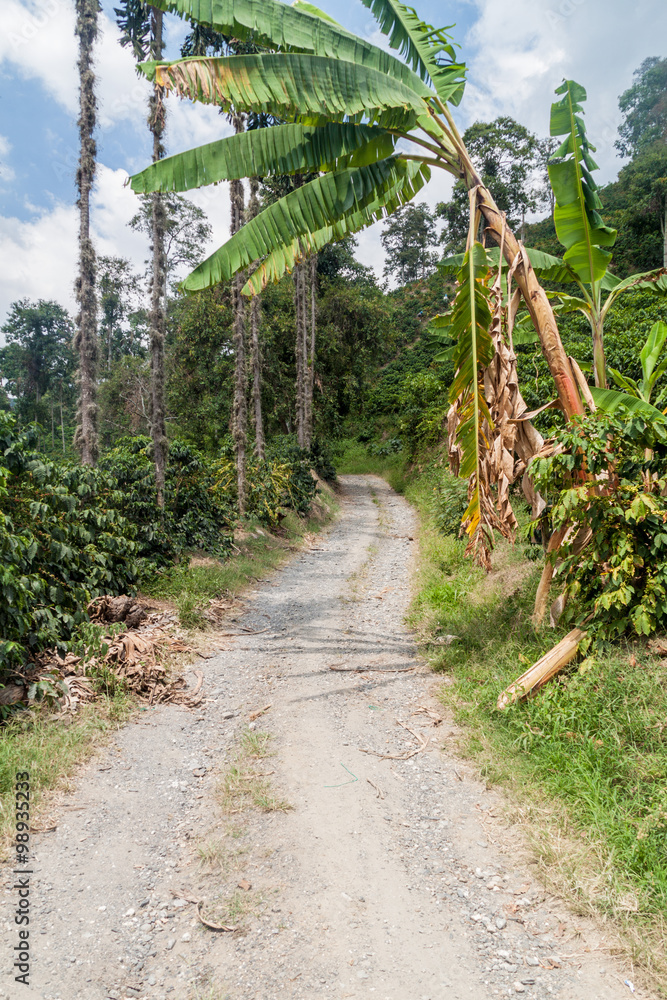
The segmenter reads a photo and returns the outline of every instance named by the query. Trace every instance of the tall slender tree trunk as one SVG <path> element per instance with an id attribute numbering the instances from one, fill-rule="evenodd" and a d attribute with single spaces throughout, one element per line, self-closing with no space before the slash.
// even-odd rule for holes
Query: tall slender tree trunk
<path id="1" fill-rule="evenodd" d="M 234 396 L 232 415 L 232 431 L 236 454 L 238 500 L 239 512 L 241 516 L 245 515 L 247 491 L 246 464 L 247 436 L 246 369 L 245 334 L 245 301 L 241 293 L 246 277 L 244 273 L 239 273 L 234 277 L 232 285 L 233 337 L 235 360 Z M 230 184 L 231 214 L 231 234 L 236 233 L 244 223 L 244 189 L 242 180 L 232 180 Z M 244 130 L 244 119 L 242 114 L 234 113 L 232 121 L 237 134 Z"/>
<path id="2" fill-rule="evenodd" d="M 168 446 L 166 433 L 164 360 L 166 329 L 166 266 L 165 243 L 166 211 L 163 196 L 157 192 L 151 195 L 152 258 L 149 324 L 151 359 L 151 434 L 153 446 L 157 499 L 158 507 L 164 508 L 165 477 Z M 149 113 L 148 124 L 153 137 L 153 163 L 164 157 L 165 150 L 163 143 L 166 115 L 164 104 L 164 90 L 156 84 L 149 100 Z M 150 11 L 150 23 L 151 35 L 150 50 L 151 58 L 158 60 L 162 58 L 163 48 L 163 12 L 151 6 Z"/>
<path id="3" fill-rule="evenodd" d="M 76 34 L 79 39 L 79 51 L 80 109 L 78 123 L 80 143 L 80 155 L 76 178 L 78 193 L 79 223 L 79 272 L 76 283 L 76 296 L 79 307 L 74 345 L 79 357 L 78 381 L 79 389 L 75 443 L 84 464 L 95 466 L 98 456 L 96 383 L 98 355 L 97 332 L 97 303 L 95 287 L 96 271 L 96 257 L 90 234 L 90 196 L 96 168 L 96 143 L 94 137 L 97 106 L 95 95 L 95 77 L 92 66 L 92 48 L 98 32 L 98 0 L 76 0 Z"/>
<path id="4" fill-rule="evenodd" d="M 305 352 L 306 337 L 305 286 L 305 266 L 303 262 L 296 265 L 293 272 L 295 291 L 295 335 L 296 385 L 296 419 L 297 441 L 300 448 L 305 447 L 305 367 L 306 363 Z"/>
<path id="5" fill-rule="evenodd" d="M 316 341 L 316 290 L 317 268 L 317 254 L 312 254 L 306 264 L 308 270 L 309 310 L 309 322 L 306 326 L 306 339 L 305 392 L 304 422 L 305 426 L 305 447 L 310 449 L 312 443 L 313 429 L 313 407 L 314 373 Z"/>
<path id="6" fill-rule="evenodd" d="M 250 312 L 253 392 L 253 403 L 255 434 L 255 450 L 259 461 L 265 461 L 265 443 L 261 397 L 261 358 L 259 334 L 261 318 L 261 299 L 259 295 L 254 295 L 251 301 Z M 253 218 L 259 213 L 259 178 L 251 178 L 250 185 L 249 218 Z"/>
<path id="7" fill-rule="evenodd" d="M 61 426 L 62 444 L 63 456 L 66 451 L 65 437 L 64 428 L 63 407 L 62 392 L 62 381 L 60 387 L 60 406 Z"/>

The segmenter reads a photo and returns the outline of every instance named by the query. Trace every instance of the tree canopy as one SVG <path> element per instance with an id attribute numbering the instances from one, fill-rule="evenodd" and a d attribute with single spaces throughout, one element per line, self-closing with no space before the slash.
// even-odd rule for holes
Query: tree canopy
<path id="1" fill-rule="evenodd" d="M 614 144 L 622 156 L 635 156 L 658 140 L 667 141 L 667 58 L 649 57 L 643 61 L 640 67 L 633 74 L 633 84 L 619 97 L 619 107 L 623 115 L 623 120 L 619 128 L 619 137 Z"/>
<path id="2" fill-rule="evenodd" d="M 424 202 L 416 204 L 411 203 L 398 209 L 384 225 L 380 239 L 386 255 L 383 274 L 387 278 L 394 278 L 400 285 L 426 277 L 434 267 L 436 258 L 433 248 L 437 241 L 435 215 Z"/>

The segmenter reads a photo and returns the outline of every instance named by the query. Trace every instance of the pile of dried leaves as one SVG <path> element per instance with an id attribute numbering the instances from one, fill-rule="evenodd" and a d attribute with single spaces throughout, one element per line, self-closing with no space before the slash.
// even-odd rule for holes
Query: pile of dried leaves
<path id="1" fill-rule="evenodd" d="M 123 681 L 126 689 L 150 705 L 171 702 L 193 707 L 200 703 L 203 676 L 199 670 L 196 687 L 190 691 L 183 676 L 171 677 L 162 661 L 170 654 L 192 651 L 179 628 L 177 614 L 167 611 L 148 612 L 133 598 L 104 596 L 93 601 L 87 609 L 91 620 L 104 624 L 122 623 L 127 630 L 114 630 L 102 640 L 101 649 L 107 651 L 84 658 L 68 652 L 63 658 L 55 649 L 45 650 L 36 657 L 34 665 L 17 684 L 12 685 L 12 702 L 35 699 L 36 693 L 52 690 L 64 711 L 75 711 L 80 703 L 95 700 L 99 692 L 93 681 L 106 671 Z"/>

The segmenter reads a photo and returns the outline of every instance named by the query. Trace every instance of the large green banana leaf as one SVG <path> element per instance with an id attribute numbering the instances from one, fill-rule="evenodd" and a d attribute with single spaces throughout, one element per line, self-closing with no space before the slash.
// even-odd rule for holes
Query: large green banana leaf
<path id="1" fill-rule="evenodd" d="M 156 0 L 152 5 L 164 11 L 181 14 L 189 19 L 241 40 L 251 40 L 258 46 L 285 51 L 303 52 L 347 61 L 376 70 L 402 82 L 417 93 L 425 93 L 423 82 L 409 67 L 387 52 L 313 13 L 275 0 Z"/>
<path id="2" fill-rule="evenodd" d="M 388 36 L 391 48 L 398 49 L 415 71 L 427 82 L 431 82 L 441 100 L 456 105 L 460 103 L 465 85 L 465 66 L 457 62 L 453 42 L 446 29 L 436 29 L 419 19 L 414 9 L 394 0 L 362 0 L 365 6 L 370 9 L 378 22 L 383 33 Z"/>
<path id="3" fill-rule="evenodd" d="M 274 174 L 280 175 L 336 169 L 342 156 L 348 157 L 345 166 L 362 166 L 392 154 L 395 138 L 385 131 L 371 126 L 333 122 L 317 128 L 300 124 L 290 124 L 243 132 L 160 160 L 129 179 L 132 190 L 137 193 L 185 191 L 221 181 Z"/>
<path id="4" fill-rule="evenodd" d="M 377 197 L 364 207 L 346 213 L 334 223 L 317 231 L 303 234 L 289 244 L 278 247 L 259 264 L 242 290 L 242 294 L 249 296 L 260 293 L 268 283 L 277 281 L 307 255 L 320 250 L 332 241 L 336 241 L 359 231 L 393 212 L 399 207 L 411 200 L 414 196 L 429 179 L 429 167 L 411 162 L 407 166 L 405 175 L 386 185 L 377 192 Z"/>
<path id="5" fill-rule="evenodd" d="M 574 282 L 575 277 L 570 267 L 560 258 L 532 248 L 525 248 L 531 264 L 539 279 L 563 282 Z M 442 260 L 437 266 L 443 276 L 453 276 L 461 269 L 465 254 L 455 254 Z M 498 247 L 494 247 L 487 251 L 490 266 L 497 267 L 499 261 L 500 251 Z"/>
<path id="6" fill-rule="evenodd" d="M 456 438 L 462 452 L 459 476 L 466 478 L 474 477 L 468 506 L 462 519 L 472 545 L 480 542 L 485 547 L 484 533 L 482 529 L 482 503 L 480 479 L 480 457 L 482 448 L 487 444 L 482 435 L 482 419 L 486 417 L 489 427 L 494 426 L 480 383 L 480 367 L 488 366 L 494 355 L 494 346 L 489 332 L 492 320 L 492 313 L 489 299 L 490 291 L 485 281 L 489 271 L 489 260 L 482 245 L 476 242 L 465 255 L 463 265 L 459 271 L 457 292 L 451 315 L 451 325 L 448 332 L 456 341 L 451 357 L 456 370 L 449 397 L 451 402 L 459 401 L 459 422 Z"/>
<path id="7" fill-rule="evenodd" d="M 334 115 L 364 115 L 369 121 L 382 120 L 381 111 L 397 109 L 402 112 L 423 113 L 428 109 L 423 96 L 400 81 L 377 70 L 341 60 L 299 53 L 262 53 L 224 57 L 197 57 L 169 62 L 145 62 L 138 67 L 148 78 L 168 88 L 173 88 L 179 96 L 205 103 L 234 107 L 239 110 L 269 113 L 285 118 L 308 113 Z"/>
<path id="8" fill-rule="evenodd" d="M 364 209 L 385 194 L 391 195 L 398 182 L 423 172 L 426 178 L 431 174 L 421 163 L 391 157 L 382 161 L 359 168 L 350 168 L 324 175 L 290 192 L 278 201 L 270 205 L 248 222 L 221 247 L 201 264 L 186 278 L 181 287 L 188 291 L 195 291 L 231 279 L 236 273 L 277 250 L 289 248 L 295 240 L 334 224 L 343 216 Z"/>
<path id="9" fill-rule="evenodd" d="M 589 152 L 593 149 L 588 142 L 584 123 L 582 102 L 586 99 L 586 90 L 574 81 L 566 80 L 555 92 L 564 96 L 559 102 L 552 104 L 550 126 L 551 136 L 568 136 L 553 156 L 557 158 L 569 157 L 558 163 L 551 163 L 547 169 L 556 200 L 554 220 L 558 238 L 566 249 L 564 260 L 584 283 L 592 285 L 601 280 L 607 269 L 612 254 L 604 248 L 614 245 L 617 231 L 605 225 L 599 213 L 601 203 L 590 171 L 598 168 Z"/>
<path id="10" fill-rule="evenodd" d="M 667 417 L 657 408 L 644 400 L 623 392 L 615 390 L 590 387 L 594 402 L 598 408 L 604 412 L 612 414 L 621 407 L 625 407 L 631 412 L 643 417 L 648 421 L 658 421 L 662 423 L 667 423 Z"/>
<path id="11" fill-rule="evenodd" d="M 619 293 L 630 289 L 637 290 L 645 289 L 654 291 L 659 294 L 667 293 L 667 268 L 661 267 L 648 272 L 638 273 L 622 279 L 608 272 L 602 282 L 602 288 L 610 292 Z"/>
<path id="12" fill-rule="evenodd" d="M 479 243 L 475 243 L 471 252 L 466 252 L 458 277 L 458 287 L 451 315 L 450 336 L 456 340 L 457 346 L 454 356 L 456 374 L 448 394 L 452 403 L 478 380 L 477 366 L 487 367 L 495 353 L 489 332 L 492 316 L 489 301 L 489 291 L 483 280 L 489 272 L 491 265 L 485 250 Z M 469 476 L 470 472 L 462 471 L 462 476 Z"/>

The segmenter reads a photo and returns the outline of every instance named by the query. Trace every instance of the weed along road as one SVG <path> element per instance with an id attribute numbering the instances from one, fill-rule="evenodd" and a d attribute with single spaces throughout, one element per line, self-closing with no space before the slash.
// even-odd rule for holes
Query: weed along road
<path id="1" fill-rule="evenodd" d="M 632 995 L 598 931 L 544 891 L 520 851 L 520 835 L 508 825 L 501 796 L 488 790 L 450 749 L 456 732 L 434 696 L 440 681 L 418 660 L 412 636 L 402 622 L 410 599 L 410 572 L 416 548 L 416 520 L 409 505 L 376 476 L 347 476 L 342 481 L 342 510 L 337 522 L 246 598 L 245 614 L 213 643 L 224 648 L 203 662 L 205 702 L 195 710 L 172 706 L 142 712 L 78 772 L 69 792 L 53 809 L 53 831 L 33 834 L 30 995 L 63 1000 L 196 1000 L 360 998 L 386 1000 L 482 1000 L 519 994 L 537 1000 L 608 1000 Z M 14 1000 L 24 995 L 10 974 L 11 946 L 4 944 L 0 995 Z M 1 918 L 13 945 L 11 874 L 6 874 Z M 650 996 L 637 985 L 635 997 Z"/>

